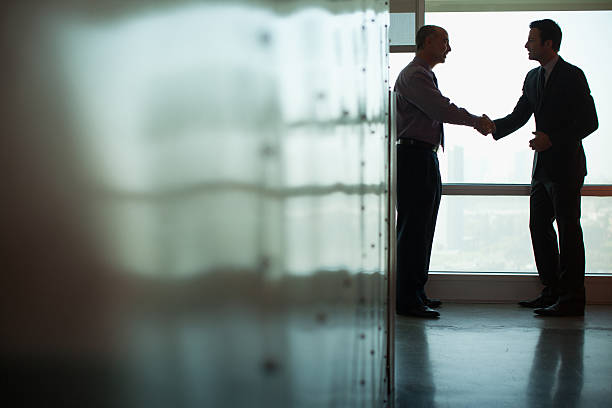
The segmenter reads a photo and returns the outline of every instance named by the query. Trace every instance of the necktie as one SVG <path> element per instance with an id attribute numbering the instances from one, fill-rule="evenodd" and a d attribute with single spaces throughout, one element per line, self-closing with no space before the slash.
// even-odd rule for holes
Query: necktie
<path id="1" fill-rule="evenodd" d="M 440 122 L 440 144 L 442 148 L 443 151 L 444 149 L 444 131 L 443 124 L 444 123 Z M 432 70 L 432 72 L 433 80 L 436 86 L 437 89 L 438 87 L 438 83 L 437 79 L 435 75 Z"/>
<path id="2" fill-rule="evenodd" d="M 539 99 L 541 99 L 543 95 L 545 87 L 545 69 L 542 67 L 541 66 L 539 73 L 538 85 L 539 95 Z"/>

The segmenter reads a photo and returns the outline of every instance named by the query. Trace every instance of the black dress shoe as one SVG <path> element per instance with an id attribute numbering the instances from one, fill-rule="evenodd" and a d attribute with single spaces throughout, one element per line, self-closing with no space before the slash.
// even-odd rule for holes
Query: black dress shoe
<path id="1" fill-rule="evenodd" d="M 584 316 L 584 311 L 585 307 L 583 302 L 557 302 L 552 305 L 544 308 L 535 309 L 534 311 L 537 315 L 544 316 L 562 317 L 567 316 Z"/>
<path id="2" fill-rule="evenodd" d="M 397 314 L 401 315 L 428 318 L 436 318 L 440 316 L 440 313 L 433 309 L 425 305 L 417 305 L 419 306 L 414 306 L 410 308 L 404 309 L 398 309 Z"/>
<path id="3" fill-rule="evenodd" d="M 532 300 L 520 301 L 518 303 L 520 306 L 528 308 L 545 308 L 554 304 L 557 299 L 555 298 L 540 295 L 538 298 Z"/>
<path id="4" fill-rule="evenodd" d="M 431 308 L 437 308 L 441 306 L 442 304 L 442 302 L 441 301 L 437 299 L 433 299 L 427 298 L 424 303 L 425 303 L 425 305 Z"/>

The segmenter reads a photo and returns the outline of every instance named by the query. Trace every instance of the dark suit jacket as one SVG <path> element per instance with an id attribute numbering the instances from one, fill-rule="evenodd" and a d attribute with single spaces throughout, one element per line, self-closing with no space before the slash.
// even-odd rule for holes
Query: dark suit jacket
<path id="1" fill-rule="evenodd" d="M 580 68 L 568 63 L 559 57 L 549 77 L 541 97 L 538 96 L 539 74 L 541 67 L 535 68 L 528 72 L 523 85 L 523 93 L 512 113 L 505 117 L 494 121 L 496 126 L 496 131 L 492 136 L 497 140 L 519 129 L 535 114 L 536 130 L 546 133 L 552 142 L 552 147 L 540 153 L 535 153 L 532 176 L 538 177 L 543 176 L 558 182 L 571 182 L 583 180 L 586 173 L 586 162 L 582 140 L 598 128 L 598 120 L 593 99 L 586 78 Z"/>

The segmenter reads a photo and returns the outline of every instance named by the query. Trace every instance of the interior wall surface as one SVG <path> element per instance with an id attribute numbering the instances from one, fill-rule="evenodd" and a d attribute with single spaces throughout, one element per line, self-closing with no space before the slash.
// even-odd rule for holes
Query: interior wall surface
<path id="1" fill-rule="evenodd" d="M 43 401 L 45 406 L 132 407 L 353 407 L 386 405 L 388 393 L 387 358 L 388 156 L 387 40 L 388 4 L 381 0 L 328 1 L 178 1 L 92 2 L 28 0 L 3 6 L 0 42 L 3 58 L 2 88 L 3 134 L 0 144 L 1 193 L 0 266 L 0 357 L 7 374 L 7 398 L 16 398 L 25 406 Z"/>

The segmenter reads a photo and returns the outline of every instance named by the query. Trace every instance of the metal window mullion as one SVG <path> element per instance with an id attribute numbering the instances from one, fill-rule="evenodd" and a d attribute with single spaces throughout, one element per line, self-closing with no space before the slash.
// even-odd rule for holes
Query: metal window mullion
<path id="1" fill-rule="evenodd" d="M 417 0 L 416 6 L 415 25 L 415 39 L 416 37 L 416 33 L 420 27 L 422 27 L 425 23 L 424 14 L 425 16 L 425 0 Z"/>
<path id="2" fill-rule="evenodd" d="M 427 12 L 487 12 L 530 11 L 571 11 L 600 10 L 612 10 L 612 1 L 608 0 L 534 0 L 494 1 L 472 0 L 427 0 Z"/>
<path id="3" fill-rule="evenodd" d="M 460 184 L 448 183 L 443 185 L 442 190 L 442 195 L 461 195 L 484 196 L 529 196 L 531 189 L 530 184 Z M 592 184 L 583 186 L 581 194 L 585 196 L 608 197 L 612 196 L 612 185 L 606 184 Z"/>

